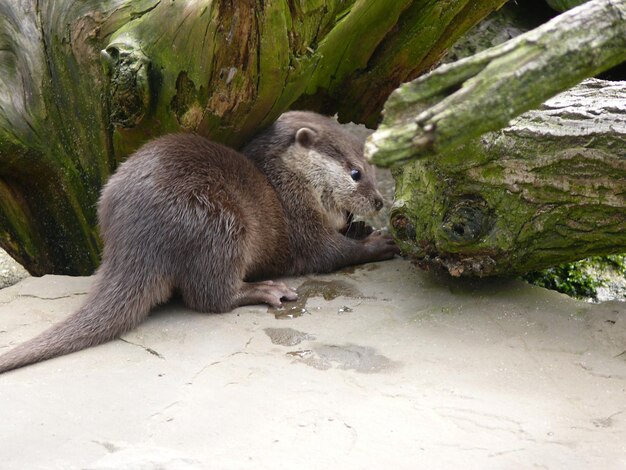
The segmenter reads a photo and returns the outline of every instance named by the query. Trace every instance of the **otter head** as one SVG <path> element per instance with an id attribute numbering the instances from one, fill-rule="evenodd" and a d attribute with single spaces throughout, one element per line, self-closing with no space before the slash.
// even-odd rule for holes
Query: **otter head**
<path id="1" fill-rule="evenodd" d="M 291 130 L 294 132 L 291 149 L 285 153 L 285 163 L 307 183 L 319 201 L 323 212 L 330 224 L 340 231 L 350 222 L 352 215 L 367 215 L 380 210 L 383 205 L 383 198 L 377 189 L 374 168 L 366 162 L 363 153 L 365 139 L 360 139 L 342 127 L 332 119 L 314 114 L 315 119 L 310 117 L 307 123 Z"/>

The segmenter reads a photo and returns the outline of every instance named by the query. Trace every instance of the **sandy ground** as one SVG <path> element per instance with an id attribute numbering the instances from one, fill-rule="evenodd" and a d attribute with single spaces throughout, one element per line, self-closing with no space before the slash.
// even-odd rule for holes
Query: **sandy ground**
<path id="1" fill-rule="evenodd" d="M 301 291 L 301 301 L 280 312 L 258 305 L 219 315 L 195 313 L 174 302 L 159 308 L 139 328 L 108 344 L 0 375 L 0 469 L 264 469 L 569 468 L 626 468 L 626 304 L 615 302 L 593 305 L 517 281 L 484 280 L 479 283 L 446 279 L 416 271 L 407 261 L 398 259 L 323 275 L 286 280 Z M 83 301 L 92 279 L 47 276 L 27 279 L 0 292 L 0 351 L 24 340 L 66 316 Z"/>

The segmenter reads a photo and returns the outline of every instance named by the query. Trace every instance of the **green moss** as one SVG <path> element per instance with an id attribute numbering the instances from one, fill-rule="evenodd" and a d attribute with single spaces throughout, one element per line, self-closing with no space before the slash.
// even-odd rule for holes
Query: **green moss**
<path id="1" fill-rule="evenodd" d="M 316 69 L 308 83 L 306 94 L 313 94 L 320 88 L 332 91 L 334 86 L 339 86 L 346 77 L 356 69 L 365 68 L 374 51 L 388 32 L 393 28 L 402 12 L 412 2 L 405 0 L 391 2 L 384 0 L 357 1 L 352 5 L 348 13 L 344 15 L 339 15 L 340 20 L 319 43 L 316 54 L 324 58 Z"/>
<path id="2" fill-rule="evenodd" d="M 601 286 L 602 282 L 595 279 L 586 272 L 580 262 L 569 263 L 550 268 L 540 271 L 534 271 L 527 274 L 521 278 L 532 284 L 560 292 L 576 298 L 596 298 L 597 294 L 597 287 Z"/>
<path id="3" fill-rule="evenodd" d="M 626 254 L 615 254 L 617 255 L 612 255 L 593 257 L 590 259 L 597 264 L 611 267 L 618 272 L 622 276 L 626 277 Z"/>
<path id="4" fill-rule="evenodd" d="M 592 299 L 597 300 L 597 288 L 607 285 L 607 281 L 602 273 L 609 269 L 615 271 L 626 278 L 626 254 L 611 255 L 591 257 L 580 261 L 564 264 L 539 271 L 534 271 L 526 274 L 521 278 L 532 284 L 560 292 L 579 299 Z"/>

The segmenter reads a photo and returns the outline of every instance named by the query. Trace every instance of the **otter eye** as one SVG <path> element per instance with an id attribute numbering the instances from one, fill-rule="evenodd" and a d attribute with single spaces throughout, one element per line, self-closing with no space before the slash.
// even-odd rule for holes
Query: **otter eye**
<path id="1" fill-rule="evenodd" d="M 359 181 L 361 178 L 361 173 L 360 171 L 356 169 L 352 169 L 351 172 L 351 176 L 354 181 Z"/>

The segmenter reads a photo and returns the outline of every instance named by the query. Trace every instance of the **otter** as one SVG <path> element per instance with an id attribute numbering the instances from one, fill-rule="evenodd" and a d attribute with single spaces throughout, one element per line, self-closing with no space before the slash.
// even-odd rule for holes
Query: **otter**
<path id="1" fill-rule="evenodd" d="M 328 272 L 345 266 L 392 258 L 399 251 L 390 236 L 368 229 L 350 230 L 352 216 L 381 210 L 383 200 L 376 187 L 374 172 L 363 157 L 364 142 L 351 134 L 330 118 L 309 112 L 293 111 L 285 114 L 243 148 L 243 154 L 194 134 L 175 134 L 163 136 L 146 144 L 122 163 L 103 189 L 98 206 L 99 227 L 103 243 L 102 261 L 93 286 L 83 306 L 66 319 L 0 357 L 0 373 L 109 341 L 130 330 L 149 314 L 151 308 L 166 301 L 176 292 L 190 309 L 205 312 L 227 312 L 238 306 L 264 303 L 280 308 L 282 299 L 295 300 L 297 293 L 282 282 L 270 281 L 270 277 Z"/>

